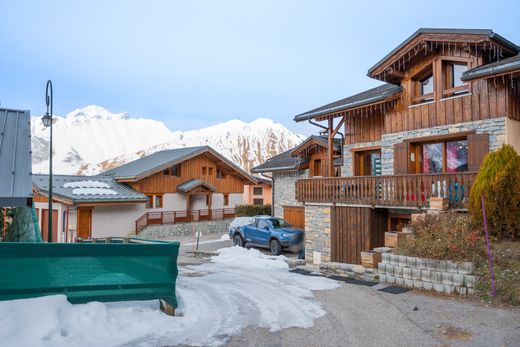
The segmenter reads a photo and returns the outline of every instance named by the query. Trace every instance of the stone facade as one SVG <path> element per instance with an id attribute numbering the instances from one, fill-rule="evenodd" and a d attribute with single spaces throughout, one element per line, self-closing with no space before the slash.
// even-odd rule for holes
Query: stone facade
<path id="1" fill-rule="evenodd" d="M 331 258 L 331 206 L 305 204 L 305 260 L 310 263 L 319 264 L 322 262 L 330 262 Z"/>
<path id="2" fill-rule="evenodd" d="M 217 233 L 222 234 L 228 233 L 230 222 L 231 224 L 232 219 L 228 219 L 224 220 L 205 221 L 197 222 L 173 224 L 151 225 L 146 227 L 139 233 L 138 237 L 151 239 L 158 238 L 171 238 L 181 236 L 192 235 L 193 231 L 205 234 Z"/>
<path id="3" fill-rule="evenodd" d="M 473 293 L 477 278 L 473 273 L 474 269 L 474 264 L 469 262 L 460 262 L 444 261 L 415 257 L 411 257 L 386 253 L 382 253 L 382 262 L 378 264 L 379 280 L 382 283 L 386 283 L 413 288 L 420 288 L 448 294 L 455 293 L 464 295 Z"/>
<path id="4" fill-rule="evenodd" d="M 454 124 L 429 128 L 418 129 L 396 133 L 387 134 L 383 134 L 381 141 L 351 144 L 344 146 L 344 163 L 342 169 L 342 176 L 353 176 L 353 162 L 351 148 L 360 148 L 374 146 L 381 146 L 382 175 L 393 175 L 393 162 L 394 158 L 393 149 L 393 145 L 407 139 L 419 138 L 428 136 L 439 135 L 445 135 L 459 132 L 474 131 L 477 133 L 489 133 L 489 147 L 490 151 L 495 150 L 506 142 L 506 117 L 497 118 L 478 121 Z"/>
<path id="5" fill-rule="evenodd" d="M 299 179 L 308 177 L 308 170 L 299 170 L 301 171 L 279 172 L 273 172 L 273 176 L 274 204 L 273 203 L 274 211 L 274 216 L 283 218 L 283 206 L 303 206 L 303 204 L 297 201 L 295 197 L 295 191 L 296 181 Z"/>

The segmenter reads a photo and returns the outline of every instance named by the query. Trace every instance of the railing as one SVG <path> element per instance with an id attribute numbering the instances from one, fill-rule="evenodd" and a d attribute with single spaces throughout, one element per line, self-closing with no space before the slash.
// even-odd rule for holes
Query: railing
<path id="1" fill-rule="evenodd" d="M 466 209 L 469 201 L 469 193 L 476 177 L 477 173 L 447 173 L 445 174 L 416 174 L 404 175 L 370 176 L 301 179 L 296 182 L 296 199 L 301 202 L 339 203 L 385 207 L 421 208 L 429 206 L 429 198 L 434 197 L 442 197 L 448 199 L 450 208 L 457 209 Z"/>
<path id="2" fill-rule="evenodd" d="M 176 224 L 179 223 L 192 222 L 227 219 L 235 217 L 235 208 L 225 208 L 223 209 L 212 209 L 194 210 L 188 211 L 184 210 L 180 211 L 168 211 L 148 212 L 135 221 L 135 230 L 137 234 L 148 225 Z"/>

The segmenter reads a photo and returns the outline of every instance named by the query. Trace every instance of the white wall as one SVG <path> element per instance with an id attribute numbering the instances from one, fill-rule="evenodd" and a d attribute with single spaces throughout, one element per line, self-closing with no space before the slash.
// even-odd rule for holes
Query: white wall
<path id="1" fill-rule="evenodd" d="M 508 118 L 506 118 L 506 143 L 510 145 L 520 154 L 520 121 L 518 121 Z"/>
<path id="2" fill-rule="evenodd" d="M 92 238 L 113 237 L 125 237 L 135 232 L 135 221 L 145 213 L 145 206 L 142 202 L 138 204 L 106 205 L 96 206 L 92 212 Z"/>
<path id="3" fill-rule="evenodd" d="M 65 235 L 63 225 L 63 213 L 66 209 L 66 205 L 58 202 L 53 202 L 53 209 L 58 211 L 58 240 L 53 240 L 56 242 L 65 242 Z M 48 202 L 34 202 L 35 208 L 39 209 L 37 217 L 39 222 L 40 232 L 42 229 L 42 221 L 43 209 L 48 209 Z"/>
<path id="4" fill-rule="evenodd" d="M 224 206 L 227 207 L 235 207 L 235 206 L 244 204 L 244 197 L 243 193 L 233 193 L 229 195 L 229 206 Z"/>

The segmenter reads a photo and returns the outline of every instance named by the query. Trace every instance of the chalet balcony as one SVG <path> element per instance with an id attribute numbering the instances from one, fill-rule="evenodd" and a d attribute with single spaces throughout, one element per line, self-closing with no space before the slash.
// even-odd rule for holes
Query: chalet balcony
<path id="1" fill-rule="evenodd" d="M 296 199 L 301 202 L 308 203 L 340 203 L 349 205 L 368 206 L 382 208 L 397 208 L 414 209 L 429 208 L 429 197 L 441 197 L 449 199 L 449 209 L 468 209 L 470 190 L 475 180 L 477 173 L 473 172 L 466 172 L 462 173 L 428 174 L 416 174 L 398 175 L 319 178 L 301 179 L 296 182 Z"/>

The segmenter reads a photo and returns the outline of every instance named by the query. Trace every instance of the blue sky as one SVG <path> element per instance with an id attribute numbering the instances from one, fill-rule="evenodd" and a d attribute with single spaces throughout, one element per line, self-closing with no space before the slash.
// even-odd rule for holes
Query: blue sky
<path id="1" fill-rule="evenodd" d="M 55 113 L 64 114 L 76 108 L 92 104 L 100 105 L 114 112 L 128 111 L 135 116 L 143 116 L 163 120 L 171 130 L 195 129 L 234 118 L 250 121 L 259 117 L 269 117 L 299 132 L 309 133 L 311 128 L 291 121 L 294 115 L 374 86 L 379 83 L 366 77 L 367 69 L 420 27 L 489 28 L 520 45 L 519 1 L 336 1 L 159 1 L 0 1 L 0 102 L 6 107 L 30 109 L 33 115 L 45 112 L 44 94 L 46 79 L 52 79 L 54 86 Z"/>

